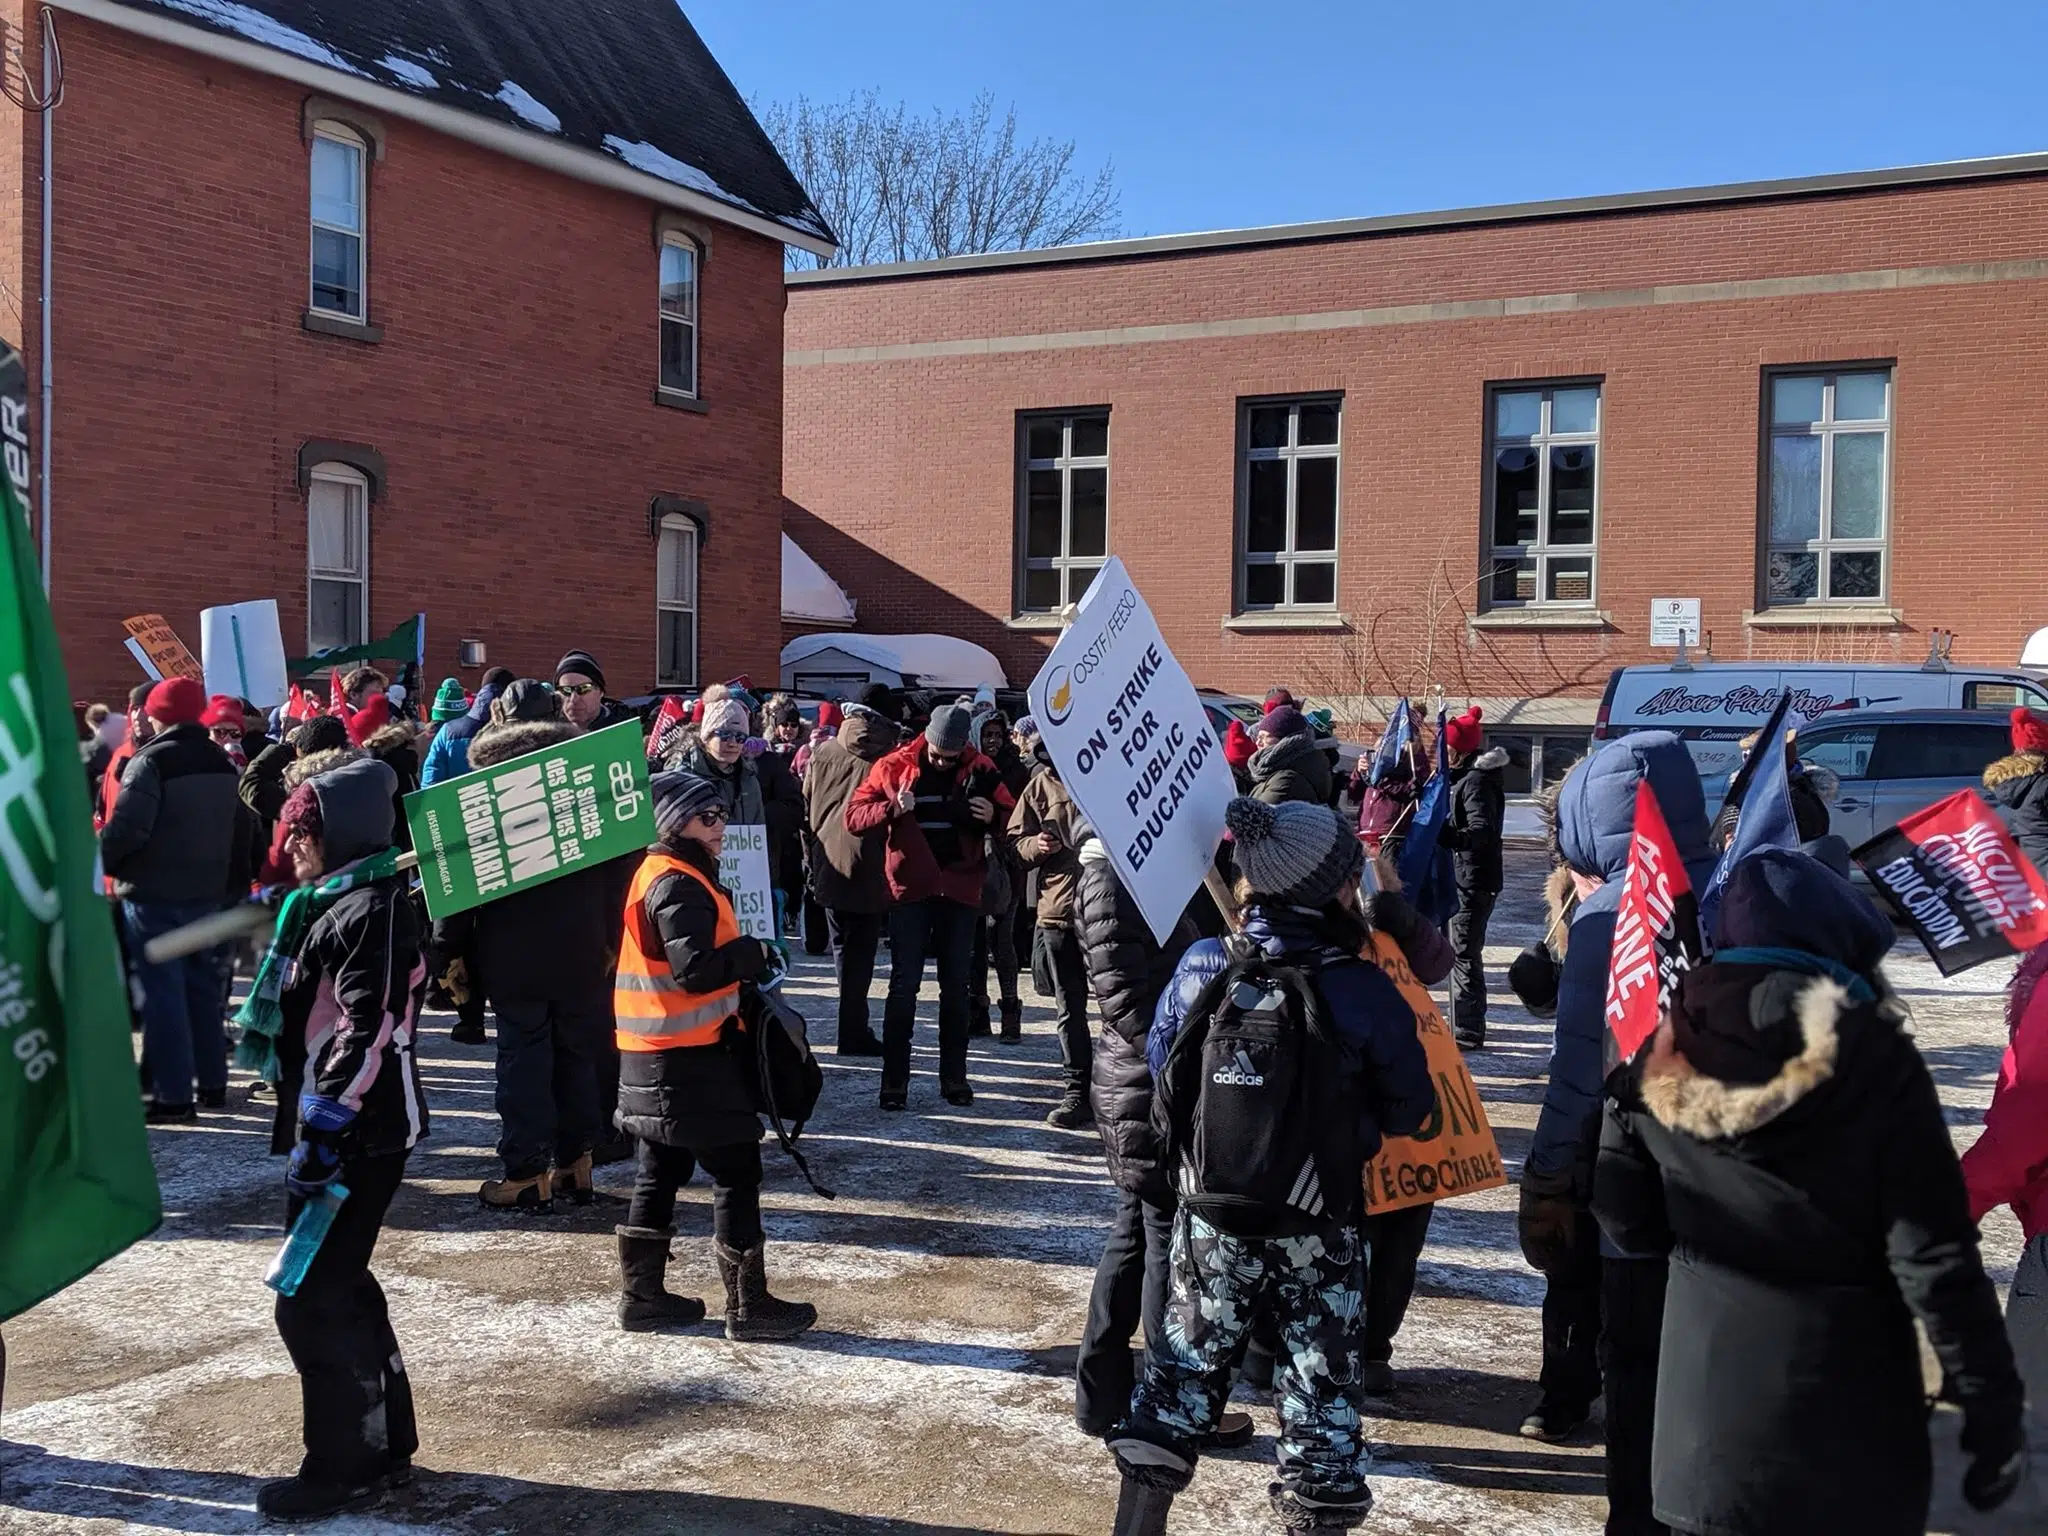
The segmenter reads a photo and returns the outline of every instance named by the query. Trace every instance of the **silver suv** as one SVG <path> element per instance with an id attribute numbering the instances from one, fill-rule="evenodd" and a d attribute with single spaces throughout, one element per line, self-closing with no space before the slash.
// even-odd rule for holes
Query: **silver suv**
<path id="1" fill-rule="evenodd" d="M 1901 819 L 1966 787 L 1980 787 L 1983 769 L 2011 751 L 2007 717 L 1998 711 L 1944 708 L 1895 711 L 1862 710 L 1825 713 L 1798 731 L 1795 751 L 1802 762 L 1831 771 L 1840 781 L 1840 794 L 1830 804 L 1833 831 L 1855 847 L 1894 826 Z"/>

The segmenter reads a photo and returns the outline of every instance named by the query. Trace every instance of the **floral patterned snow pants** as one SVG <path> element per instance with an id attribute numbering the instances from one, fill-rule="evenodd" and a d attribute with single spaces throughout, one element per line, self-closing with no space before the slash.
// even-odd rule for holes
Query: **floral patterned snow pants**
<path id="1" fill-rule="evenodd" d="M 1124 1432 L 1173 1447 L 1192 1464 L 1196 1446 L 1218 1423 L 1256 1316 L 1266 1314 L 1280 1339 L 1273 1375 L 1275 1405 L 1281 1422 L 1278 1450 L 1280 1481 L 1271 1489 L 1276 1505 L 1324 1510 L 1330 1526 L 1349 1524 L 1371 1505 L 1365 1482 L 1371 1456 L 1362 1430 L 1358 1378 L 1363 1343 L 1364 1248 L 1355 1227 L 1339 1227 L 1287 1239 L 1245 1239 L 1222 1233 L 1182 1205 L 1175 1218 L 1171 1251 L 1172 1281 L 1163 1338 L 1150 1347 Z"/>

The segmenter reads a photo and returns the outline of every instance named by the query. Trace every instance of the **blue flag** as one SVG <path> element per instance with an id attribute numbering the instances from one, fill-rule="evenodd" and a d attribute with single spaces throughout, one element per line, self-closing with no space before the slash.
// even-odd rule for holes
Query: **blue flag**
<path id="1" fill-rule="evenodd" d="M 1396 870 L 1404 888 L 1419 907 L 1429 886 L 1439 834 L 1450 809 L 1448 754 L 1444 747 L 1446 716 L 1439 710 L 1435 770 L 1416 799 Z M 1402 699 L 1399 719 L 1412 738 L 1407 701 Z M 1374 768 L 1378 769 L 1377 753 Z"/>
<path id="2" fill-rule="evenodd" d="M 1410 701 L 1404 696 L 1399 699 L 1395 713 L 1384 728 L 1375 746 L 1367 776 L 1367 786 L 1376 786 L 1382 783 L 1414 743 Z"/>
<path id="3" fill-rule="evenodd" d="M 1786 737 L 1792 721 L 1790 690 L 1784 690 L 1750 757 L 1731 780 L 1728 795 L 1740 805 L 1737 825 L 1699 900 L 1700 930 L 1711 947 L 1719 903 L 1735 866 L 1751 854 L 1770 848 L 1797 850 L 1802 844 L 1791 799 Z"/>

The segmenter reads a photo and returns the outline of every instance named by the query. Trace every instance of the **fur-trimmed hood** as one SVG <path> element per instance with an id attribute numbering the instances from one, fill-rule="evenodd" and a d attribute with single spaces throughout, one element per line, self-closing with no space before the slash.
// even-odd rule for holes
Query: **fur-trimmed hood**
<path id="1" fill-rule="evenodd" d="M 1827 977 L 1809 977 L 1791 998 L 1792 1015 L 1798 1026 L 1800 1047 L 1768 1080 L 1756 1084 L 1723 1081 L 1699 1070 L 1679 1049 L 1674 1022 L 1668 1016 L 1659 1029 L 1643 1067 L 1640 1092 L 1645 1106 L 1660 1124 L 1704 1140 L 1722 1140 L 1753 1132 L 1781 1115 L 1833 1076 L 1841 1046 L 1840 1023 L 1851 1003 L 1843 985 Z"/>
<path id="2" fill-rule="evenodd" d="M 299 758 L 287 765 L 283 772 L 283 782 L 289 791 L 315 776 L 363 759 L 369 755 L 363 748 L 353 746 L 320 751 Z"/>
<path id="3" fill-rule="evenodd" d="M 1561 863 L 1554 865 L 1545 881 L 1544 892 L 1546 915 L 1545 941 L 1554 957 L 1561 965 L 1568 947 L 1570 926 L 1578 905 L 1578 895 L 1569 867 Z"/>
<path id="4" fill-rule="evenodd" d="M 1509 763 L 1509 755 L 1504 746 L 1492 745 L 1482 752 L 1468 764 L 1464 765 L 1469 771 L 1492 772 L 1504 769 Z"/>
<path id="5" fill-rule="evenodd" d="M 469 761 L 471 769 L 490 767 L 569 740 L 579 734 L 577 728 L 565 720 L 543 720 L 527 722 L 493 723 L 478 731 L 470 744 Z"/>
<path id="6" fill-rule="evenodd" d="M 380 728 L 368 736 L 363 743 L 364 749 L 374 756 L 383 757 L 401 746 L 411 746 L 416 743 L 417 733 L 412 725 L 403 721 L 395 721 Z"/>
<path id="7" fill-rule="evenodd" d="M 2048 772 L 2048 757 L 2038 752 L 2016 752 L 1992 762 L 1983 770 L 1982 781 L 1987 788 L 1996 788 L 2001 785 Z"/>

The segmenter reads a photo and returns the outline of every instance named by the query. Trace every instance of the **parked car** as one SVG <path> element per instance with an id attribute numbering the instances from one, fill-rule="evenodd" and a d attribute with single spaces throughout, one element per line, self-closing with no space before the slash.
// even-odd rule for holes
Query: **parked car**
<path id="1" fill-rule="evenodd" d="M 1208 688 L 1199 688 L 1198 696 L 1217 739 L 1222 739 L 1232 718 L 1241 722 L 1248 733 L 1254 731 L 1265 712 L 1261 701 Z M 1334 750 L 1337 755 L 1336 767 L 1339 775 L 1347 775 L 1355 771 L 1360 757 L 1365 749 L 1360 743 L 1342 740 L 1332 733 L 1324 732 L 1317 735 L 1317 744 L 1327 753 Z"/>
<path id="2" fill-rule="evenodd" d="M 1832 829 L 1854 848 L 1892 827 L 1901 819 L 1964 788 L 1979 786 L 1984 768 L 2011 751 L 2007 716 L 1984 709 L 1936 709 L 1832 711 L 1799 731 L 1794 748 L 1801 761 L 1830 770 L 1840 781 L 1840 795 L 1830 803 Z"/>
<path id="3" fill-rule="evenodd" d="M 2019 704 L 2048 713 L 2048 685 L 2022 671 L 1951 666 L 1936 653 L 1927 664 L 1717 663 L 1630 666 L 1616 669 L 1609 678 L 1592 733 L 1595 743 L 1641 730 L 1671 730 L 1686 740 L 1711 801 L 1717 800 L 1741 757 L 1739 741 L 1765 723 L 1782 689 L 1794 690 L 1794 708 L 1813 725 L 1849 709 L 1871 712 L 1918 710 L 1995 712 L 2000 720 Z"/>

